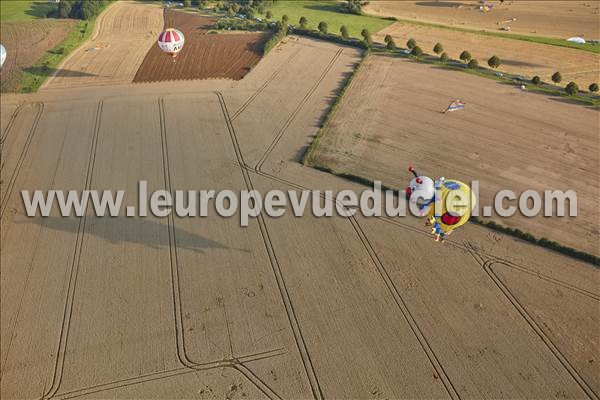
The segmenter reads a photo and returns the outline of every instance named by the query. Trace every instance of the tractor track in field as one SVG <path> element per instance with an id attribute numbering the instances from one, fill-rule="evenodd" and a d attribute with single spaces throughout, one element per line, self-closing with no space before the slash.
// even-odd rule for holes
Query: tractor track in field
<path id="1" fill-rule="evenodd" d="M 76 236 L 76 242 L 71 264 L 67 286 L 67 292 L 64 309 L 59 341 L 51 386 L 43 393 L 41 399 L 50 399 L 58 392 L 62 380 L 68 339 L 73 311 L 73 304 L 76 288 L 78 275 L 85 236 L 85 232 L 87 220 L 87 206 L 82 218 L 79 221 Z M 97 107 L 93 129 L 92 139 L 86 171 L 86 178 L 84 186 L 84 190 L 90 190 L 91 188 L 94 171 L 103 107 L 103 101 L 100 101 Z"/>
<path id="2" fill-rule="evenodd" d="M 282 127 L 280 128 L 272 142 L 254 168 L 257 172 L 261 170 L 263 165 L 267 159 L 284 135 L 289 127 L 308 101 L 312 95 L 314 93 L 325 78 L 343 52 L 343 49 L 339 49 L 334 55 L 317 80 L 305 95 L 293 112 L 288 118 Z"/>
<path id="3" fill-rule="evenodd" d="M 467 244 L 466 247 L 473 258 L 481 267 L 515 309 L 527 323 L 544 344 L 565 369 L 578 385 L 590 399 L 597 400 L 599 399 L 598 395 L 590 386 L 569 361 L 567 357 L 562 353 L 558 347 L 539 325 L 508 287 L 497 274 L 493 269 L 494 264 L 505 264 L 501 262 L 481 256 L 472 245 Z"/>
<path id="4" fill-rule="evenodd" d="M 22 150 L 17 160 L 17 162 L 9 180 L 6 192 L 0 204 L 0 220 L 4 215 L 5 211 L 13 190 L 21 168 L 26 158 L 33 138 L 35 134 L 44 109 L 44 103 L 38 102 L 39 103 L 34 103 L 37 110 L 33 120 L 32 125 L 29 131 Z M 4 159 L 0 169 L 0 171 L 4 169 Z"/>
<path id="5" fill-rule="evenodd" d="M 169 243 L 173 306 L 175 320 L 177 356 L 180 364 L 189 369 L 195 370 L 209 366 L 215 367 L 227 367 L 232 368 L 239 372 L 269 399 L 282 399 L 278 394 L 247 367 L 243 362 L 258 359 L 255 354 L 237 358 L 232 351 L 231 357 L 221 360 L 198 363 L 192 360 L 188 355 L 186 350 L 181 295 L 176 233 L 174 216 L 171 212 L 168 217 Z M 160 121 L 161 143 L 164 186 L 167 191 L 172 192 L 170 166 L 169 162 L 166 114 L 164 103 L 164 97 L 160 97 L 158 101 Z M 276 349 L 266 352 L 267 356 L 261 358 L 266 358 L 287 353 L 284 349 Z M 223 98 L 218 94 L 221 107 L 225 107 Z M 222 111 L 226 114 L 226 107 Z M 229 338 L 231 348 L 231 339 Z"/>
<path id="6" fill-rule="evenodd" d="M 249 107 L 253 102 L 270 84 L 280 73 L 284 68 L 288 66 L 293 59 L 295 59 L 302 49 L 303 48 L 298 48 L 295 52 L 290 55 L 286 60 L 250 97 L 240 107 L 233 115 L 232 113 L 231 120 L 233 121 Z"/>
<path id="7" fill-rule="evenodd" d="M 295 341 L 303 363 L 304 369 L 308 379 L 314 399 L 323 399 L 324 397 L 319 381 L 314 368 L 312 359 L 309 352 L 297 318 L 283 274 L 263 215 L 259 214 L 257 218 L 261 234 L 262 239 L 270 261 L 272 269 L 276 279 L 277 285 L 285 307 L 287 316 L 293 332 Z M 240 166 L 246 165 L 244 160 L 235 129 L 231 120 L 226 103 L 221 92 L 215 92 L 218 97 L 237 160 Z M 239 167 L 248 191 L 255 190 L 248 170 L 243 167 Z"/>

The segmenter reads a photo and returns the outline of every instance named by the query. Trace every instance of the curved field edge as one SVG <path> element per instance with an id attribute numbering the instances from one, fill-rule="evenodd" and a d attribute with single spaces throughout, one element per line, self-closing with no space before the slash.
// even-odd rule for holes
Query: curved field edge
<path id="1" fill-rule="evenodd" d="M 343 84 L 325 118 L 323 123 L 312 142 L 304 154 L 302 161 L 303 165 L 331 174 L 350 181 L 372 187 L 374 185 L 374 181 L 368 178 L 354 174 L 335 170 L 319 159 L 320 142 L 327 133 L 330 122 L 334 116 L 345 94 L 351 85 L 354 78 L 358 73 L 366 58 L 370 55 L 370 51 L 366 50 L 363 54 L 362 58 L 352 73 Z M 517 228 L 510 228 L 493 221 L 489 221 L 476 217 L 471 217 L 470 222 L 507 235 L 525 241 L 570 257 L 577 260 L 586 262 L 596 267 L 600 267 L 600 257 L 593 254 L 570 247 L 544 237 L 538 238 L 531 234 L 523 231 Z M 393 188 L 382 185 L 382 190 L 400 190 L 397 188 Z"/>
<path id="2" fill-rule="evenodd" d="M 115 1 L 105 5 L 103 9 L 97 16 L 87 21 L 78 21 L 64 40 L 52 49 L 48 51 L 28 68 L 24 70 L 17 88 L 17 93 L 30 93 L 37 92 L 47 80 L 57 72 L 59 67 L 74 51 L 87 42 L 95 31 L 96 22 L 98 17 L 102 15 L 110 5 L 115 4 Z"/>

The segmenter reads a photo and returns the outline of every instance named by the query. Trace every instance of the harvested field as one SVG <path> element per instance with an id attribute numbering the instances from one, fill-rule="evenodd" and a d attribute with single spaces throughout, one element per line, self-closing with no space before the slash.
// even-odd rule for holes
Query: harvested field
<path id="1" fill-rule="evenodd" d="M 2 117 L 23 103 L 11 124 L 2 122 L 4 170 L 13 182 L 1 195 L 0 368 L 2 398 L 88 398 L 251 399 L 344 398 L 367 399 L 406 398 L 592 398 L 599 392 L 597 335 L 592 331 L 598 320 L 600 270 L 471 224 L 441 245 L 432 241 L 418 219 L 293 217 L 289 212 L 280 218 L 260 217 L 241 229 L 237 214 L 229 218 L 218 217 L 211 208 L 207 217 L 126 217 L 124 209 L 117 218 L 96 217 L 89 207 L 83 218 L 61 218 L 55 208 L 49 217 L 25 217 L 21 189 L 125 189 L 124 205 L 137 205 L 137 182 L 146 179 L 149 190 L 255 189 L 264 194 L 268 189 L 365 189 L 359 185 L 303 166 L 298 162 L 340 88 L 360 59 L 359 50 L 304 38 L 289 38 L 269 53 L 242 81 L 213 80 L 50 90 L 27 96 L 2 98 Z"/>
<path id="2" fill-rule="evenodd" d="M 523 41 L 481 35 L 433 27 L 397 22 L 381 31 L 375 36 L 378 41 L 383 41 L 384 36 L 388 34 L 392 35 L 398 44 L 403 46 L 409 38 L 414 38 L 418 44 L 426 53 L 434 54 L 432 49 L 437 42 L 441 42 L 450 58 L 457 59 L 463 50 L 468 50 L 474 58 L 478 59 L 482 66 L 487 66 L 487 61 L 493 54 L 501 58 L 502 64 L 498 70 L 530 77 L 537 75 L 544 81 L 551 82 L 551 76 L 555 71 L 560 71 L 563 77 L 563 85 L 573 80 L 585 91 L 591 82 L 600 82 L 600 54 L 567 48 Z"/>
<path id="3" fill-rule="evenodd" d="M 578 105 L 569 104 L 559 99 L 521 91 L 514 87 L 490 80 L 387 56 L 371 56 L 366 61 L 349 89 L 314 154 L 313 162 L 340 172 L 382 181 L 388 186 L 404 188 L 408 174 L 401 172 L 409 165 L 416 165 L 425 175 L 453 177 L 465 181 L 480 180 L 481 205 L 493 205 L 493 197 L 499 190 L 508 189 L 518 193 L 530 188 L 542 193 L 546 189 L 575 190 L 578 195 L 578 218 L 528 218 L 518 215 L 508 219 L 502 217 L 498 222 L 599 255 L 598 229 L 600 186 L 596 177 L 599 170 L 598 112 Z M 460 98 L 468 104 L 466 110 L 451 114 L 441 113 L 452 99 Z"/>
<path id="4" fill-rule="evenodd" d="M 165 9 L 165 27 L 176 27 L 184 33 L 186 40 L 185 46 L 174 61 L 156 46 L 151 48 L 135 76 L 133 82 L 150 82 L 170 80 L 179 80 L 221 78 L 239 80 L 243 78 L 260 59 L 264 42 L 268 39 L 267 35 L 260 33 L 244 34 L 208 34 L 208 29 L 216 20 L 212 18 Z"/>
<path id="5" fill-rule="evenodd" d="M 508 0 L 501 4 L 498 0 L 486 2 L 494 5 L 494 10 L 486 13 L 479 11 L 479 1 L 452 0 L 436 1 L 392 1 L 378 0 L 369 2 L 364 11 L 371 14 L 382 16 L 393 16 L 399 18 L 458 27 L 499 31 L 501 26 L 510 26 L 512 32 L 530 35 L 536 35 L 566 39 L 573 36 L 581 36 L 587 39 L 600 39 L 600 26 L 598 22 L 600 9 L 600 1 L 596 0 L 566 1 Z M 501 22 L 512 20 L 514 17 L 516 20 L 504 23 Z"/>
<path id="6" fill-rule="evenodd" d="M 117 1 L 99 16 L 96 22 L 96 30 L 91 40 L 84 44 L 60 65 L 55 75 L 47 81 L 43 87 L 50 89 L 122 84 L 130 83 L 149 48 L 154 45 L 157 37 L 163 27 L 162 8 L 156 4 L 128 1 Z"/>
<path id="7" fill-rule="evenodd" d="M 77 22 L 70 20 L 62 20 L 46 19 L 23 22 L 3 22 L 0 26 L 0 35 L 2 43 L 5 47 L 8 55 L 4 65 L 0 73 L 0 91 L 5 92 L 13 92 L 17 90 L 21 75 L 21 71 L 29 67 L 47 51 L 52 49 L 66 38 L 69 32 Z"/>

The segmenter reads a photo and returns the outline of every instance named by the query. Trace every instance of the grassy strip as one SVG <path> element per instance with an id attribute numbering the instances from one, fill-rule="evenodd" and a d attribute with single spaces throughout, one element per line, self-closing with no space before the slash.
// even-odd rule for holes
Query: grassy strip
<path id="1" fill-rule="evenodd" d="M 288 33 L 288 29 L 286 28 L 281 28 L 281 29 L 275 32 L 274 33 L 272 37 L 267 41 L 265 43 L 263 50 L 263 55 L 265 55 L 273 49 L 282 39 L 286 37 Z"/>
<path id="2" fill-rule="evenodd" d="M 339 44 L 356 47 L 363 49 L 367 49 L 368 47 L 364 41 L 354 38 L 350 38 L 346 39 L 338 35 L 330 33 L 325 34 L 317 30 L 298 28 L 294 28 L 292 33 L 296 34 L 315 38 Z"/>
<path id="3" fill-rule="evenodd" d="M 544 238 L 537 238 L 530 234 L 517 229 L 504 226 L 493 221 L 485 221 L 477 217 L 473 217 L 469 220 L 474 223 L 502 233 L 511 236 L 518 238 L 527 242 L 535 244 L 562 254 L 578 260 L 586 262 L 596 266 L 600 266 L 600 257 L 566 246 L 554 241 Z"/>
<path id="4" fill-rule="evenodd" d="M 576 49 L 596 53 L 600 53 L 600 44 L 591 43 L 581 44 L 570 42 L 566 40 L 557 38 L 551 38 L 512 33 L 505 33 L 483 30 L 476 30 L 465 28 L 455 27 L 439 24 L 402 19 L 392 18 L 401 23 L 456 31 L 470 33 L 485 36 L 495 37 L 532 42 L 542 44 Z"/>
<path id="5" fill-rule="evenodd" d="M 326 131 L 344 95 L 350 86 L 354 78 L 361 68 L 364 61 L 370 52 L 369 49 L 363 53 L 363 56 L 356 67 L 348 77 L 342 86 L 336 97 L 334 102 L 328 112 L 322 125 L 315 136 L 315 137 L 308 150 L 303 154 L 302 162 L 304 165 L 319 169 L 328 168 L 318 164 L 315 153 L 319 146 L 320 142 Z M 334 173 L 329 168 L 327 172 Z M 356 177 L 358 179 L 362 179 L 364 178 Z"/>
<path id="6" fill-rule="evenodd" d="M 83 20 L 77 23 L 66 38 L 54 48 L 48 51 L 30 67 L 24 69 L 17 90 L 20 93 L 29 93 L 36 92 L 46 80 L 56 72 L 58 66 L 72 51 L 76 49 L 83 43 L 88 40 L 93 33 L 97 16 L 87 21 Z M 98 15 L 102 14 L 101 10 Z M 110 3 L 106 3 L 105 7 Z"/>

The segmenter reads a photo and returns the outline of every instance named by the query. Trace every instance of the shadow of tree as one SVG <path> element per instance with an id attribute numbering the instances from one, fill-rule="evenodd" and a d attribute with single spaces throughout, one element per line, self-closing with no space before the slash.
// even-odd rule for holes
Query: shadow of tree
<path id="1" fill-rule="evenodd" d="M 81 71 L 77 71 L 62 69 L 58 69 L 44 65 L 42 66 L 35 66 L 23 68 L 23 71 L 35 75 L 47 77 L 51 76 L 55 74 L 59 76 L 70 77 L 85 77 L 98 76 L 95 74 L 88 73 Z"/>
<path id="2" fill-rule="evenodd" d="M 423 1 L 415 3 L 415 5 L 425 7 L 431 7 L 450 8 L 456 8 L 460 6 L 464 6 L 465 4 L 460 2 L 456 2 L 436 1 Z"/>
<path id="3" fill-rule="evenodd" d="M 30 8 L 24 12 L 26 14 L 38 18 L 45 18 L 47 17 L 58 9 L 57 3 L 52 3 L 45 1 L 43 2 L 31 2 Z"/>

